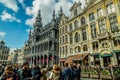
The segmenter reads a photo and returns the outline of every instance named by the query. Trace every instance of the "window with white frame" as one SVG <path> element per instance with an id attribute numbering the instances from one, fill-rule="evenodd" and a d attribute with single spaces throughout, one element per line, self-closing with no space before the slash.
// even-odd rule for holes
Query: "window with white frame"
<path id="1" fill-rule="evenodd" d="M 78 28 L 78 21 L 76 19 L 74 23 L 75 29 Z"/>
<path id="2" fill-rule="evenodd" d="M 107 13 L 109 14 L 115 12 L 115 7 L 113 3 L 112 3 L 108 5 L 107 6 Z"/>
<path id="3" fill-rule="evenodd" d="M 70 23 L 69 26 L 69 31 L 72 31 L 73 27 L 72 28 L 72 23 Z"/>
<path id="4" fill-rule="evenodd" d="M 103 12 L 102 8 L 101 8 L 97 10 L 97 14 L 99 18 L 100 17 L 103 16 Z"/>
<path id="5" fill-rule="evenodd" d="M 91 25 L 91 35 L 92 39 L 94 37 L 96 37 L 96 24 L 94 23 L 92 24 Z"/>
<path id="6" fill-rule="evenodd" d="M 101 20 L 99 20 L 98 23 L 99 27 L 99 31 L 100 33 L 104 33 L 106 28 L 105 27 L 105 20 L 103 19 Z"/>
<path id="7" fill-rule="evenodd" d="M 111 31 L 111 32 L 115 33 L 113 32 L 118 32 L 119 30 L 118 25 L 118 21 L 116 16 L 111 17 L 109 18 Z"/>
<path id="8" fill-rule="evenodd" d="M 86 40 L 87 40 L 87 35 L 85 27 L 83 30 L 82 28 L 82 35 L 83 41 Z"/>

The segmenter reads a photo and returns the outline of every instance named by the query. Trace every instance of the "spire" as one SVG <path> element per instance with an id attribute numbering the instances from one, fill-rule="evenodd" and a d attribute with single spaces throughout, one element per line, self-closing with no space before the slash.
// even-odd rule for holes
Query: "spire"
<path id="1" fill-rule="evenodd" d="M 35 20 L 35 23 L 34 27 L 38 26 L 36 27 L 42 27 L 42 21 L 41 14 L 41 10 L 39 9 L 37 16 Z"/>
<path id="2" fill-rule="evenodd" d="M 62 14 L 63 13 L 62 6 L 60 8 L 60 14 Z"/>
<path id="3" fill-rule="evenodd" d="M 53 10 L 53 20 L 55 20 L 55 10 Z"/>
<path id="4" fill-rule="evenodd" d="M 30 27 L 29 36 L 30 38 L 31 35 L 31 29 Z"/>

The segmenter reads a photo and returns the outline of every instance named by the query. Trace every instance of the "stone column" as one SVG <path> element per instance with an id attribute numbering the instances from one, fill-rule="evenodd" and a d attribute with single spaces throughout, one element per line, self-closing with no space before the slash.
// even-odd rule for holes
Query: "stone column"
<path id="1" fill-rule="evenodd" d="M 100 55 L 100 64 L 102 68 L 104 64 L 103 62 L 103 59 Z"/>

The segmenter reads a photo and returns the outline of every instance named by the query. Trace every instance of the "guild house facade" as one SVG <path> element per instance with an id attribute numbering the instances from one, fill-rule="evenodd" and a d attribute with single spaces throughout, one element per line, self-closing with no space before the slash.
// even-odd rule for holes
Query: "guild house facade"
<path id="1" fill-rule="evenodd" d="M 9 47 L 5 46 L 5 42 L 2 40 L 0 40 L 0 64 L 5 65 L 9 64 L 8 63 L 8 57 L 10 49 Z"/>
<path id="2" fill-rule="evenodd" d="M 88 65 L 92 66 L 99 65 L 103 66 L 116 65 L 120 65 L 120 0 L 85 0 L 86 4 L 85 8 L 83 10 L 81 7 L 81 3 L 79 2 L 75 2 L 70 9 L 71 14 L 68 18 L 62 11 L 62 15 L 59 24 L 59 61 L 60 65 L 63 65 L 65 63 L 69 63 L 74 62 L 79 63 L 82 65 Z"/>
<path id="3" fill-rule="evenodd" d="M 33 28 L 34 29 L 30 30 L 29 35 L 28 43 L 25 44 L 24 49 L 24 54 L 25 58 L 23 58 L 27 61 L 31 62 L 31 64 L 35 64 L 42 65 L 52 66 L 54 63 L 58 63 L 58 54 L 59 50 L 58 41 L 59 38 L 58 33 L 59 35 L 58 28 L 58 23 L 60 19 L 61 13 L 63 12 L 59 12 L 59 16 L 57 18 L 55 15 L 55 11 L 53 11 L 52 20 L 48 24 L 44 26 L 42 25 L 41 10 L 39 10 L 38 13 L 37 18 L 36 16 L 35 22 L 33 26 Z"/>

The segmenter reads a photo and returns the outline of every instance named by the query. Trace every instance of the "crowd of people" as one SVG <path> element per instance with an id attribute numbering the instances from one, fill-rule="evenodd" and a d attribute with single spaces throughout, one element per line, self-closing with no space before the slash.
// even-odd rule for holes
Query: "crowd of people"
<path id="1" fill-rule="evenodd" d="M 47 67 L 43 65 L 41 66 L 35 65 L 35 64 L 31 67 L 29 67 L 29 63 L 28 62 L 24 62 L 21 66 L 17 64 L 13 65 L 15 66 L 11 65 L 8 65 L 4 67 L 0 66 L 0 80 L 80 80 L 81 74 L 80 76 L 81 72 L 80 64 L 75 65 L 77 64 L 74 63 L 73 65 L 73 63 L 69 65 L 70 64 L 66 63 L 65 62 L 63 70 L 60 66 L 59 66 L 56 64 L 55 64 L 51 67 Z"/>

